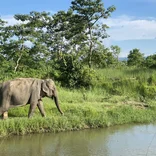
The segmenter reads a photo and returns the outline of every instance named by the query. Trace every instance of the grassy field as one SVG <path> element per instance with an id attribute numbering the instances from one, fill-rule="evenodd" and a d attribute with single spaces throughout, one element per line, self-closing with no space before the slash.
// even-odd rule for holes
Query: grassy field
<path id="1" fill-rule="evenodd" d="M 30 120 L 27 117 L 29 106 L 21 107 L 14 108 L 9 110 L 9 120 L 0 120 L 0 136 L 17 135 L 22 135 L 32 133 L 55 132 L 77 130 L 89 128 L 99 128 L 111 126 L 119 124 L 132 123 L 147 123 L 156 121 L 156 94 L 155 90 L 156 78 L 155 80 L 156 71 L 152 70 L 145 70 L 111 69 L 107 69 L 103 70 L 98 70 L 95 82 L 95 86 L 87 90 L 83 88 L 78 90 L 72 90 L 63 88 L 58 85 L 58 89 L 60 105 L 64 112 L 64 116 L 60 115 L 51 99 L 43 98 L 45 109 L 47 116 L 46 118 L 42 118 L 37 108 L 33 116 Z"/>

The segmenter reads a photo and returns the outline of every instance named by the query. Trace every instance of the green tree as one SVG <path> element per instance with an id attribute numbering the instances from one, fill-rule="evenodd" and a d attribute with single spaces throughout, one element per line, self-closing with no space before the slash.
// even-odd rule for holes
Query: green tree
<path id="1" fill-rule="evenodd" d="M 93 50 L 92 65 L 93 67 L 93 65 L 97 68 L 103 68 L 107 67 L 107 61 L 108 55 L 107 57 L 109 50 L 109 48 L 106 48 L 101 44 L 99 45 L 95 48 Z"/>
<path id="2" fill-rule="evenodd" d="M 91 69 L 82 65 L 81 60 L 79 60 L 77 59 L 77 55 L 70 54 L 66 53 L 67 54 L 62 54 L 64 55 L 60 58 L 62 59 L 57 60 L 57 65 L 56 70 L 57 68 L 57 73 L 54 74 L 56 75 L 53 75 L 54 73 L 51 74 L 52 77 L 55 77 L 55 79 L 60 81 L 63 87 L 64 86 L 70 88 L 76 88 L 85 87 L 89 87 L 93 85 L 93 78 L 95 77 L 95 73 L 94 70 Z"/>
<path id="3" fill-rule="evenodd" d="M 5 24 L 7 24 L 7 22 L 2 20 L 1 18 L 0 21 L 0 49 L 1 47 L 0 51 L 2 48 L 4 43 L 8 37 L 8 32 L 6 35 L 5 30 Z"/>
<path id="4" fill-rule="evenodd" d="M 137 49 L 132 49 L 134 50 L 131 50 L 128 56 L 128 58 L 127 62 L 128 66 L 134 66 L 141 67 L 143 65 L 144 61 L 144 54 L 139 51 L 141 50 Z"/>
<path id="5" fill-rule="evenodd" d="M 152 68 L 156 69 L 156 54 L 152 54 L 154 55 L 151 55 L 147 57 L 146 58 L 145 63 L 146 61 L 146 65 L 148 68 Z"/>
<path id="6" fill-rule="evenodd" d="M 52 59 L 56 58 L 57 59 L 61 59 L 63 53 L 71 52 L 70 51 L 71 47 L 69 39 L 69 28 L 70 30 L 69 22 L 72 16 L 72 12 L 70 10 L 66 12 L 64 11 L 60 11 L 53 15 L 51 20 L 47 23 L 47 25 L 46 30 L 47 28 L 45 39 L 45 44 L 49 47 L 49 51 L 51 51 L 51 57 Z"/>
<path id="7" fill-rule="evenodd" d="M 93 50 L 96 46 L 96 44 L 100 42 L 100 38 L 102 40 L 108 36 L 106 32 L 106 29 L 109 27 L 105 24 L 103 24 L 103 19 L 107 19 L 116 8 L 113 6 L 111 6 L 106 9 L 104 7 L 102 0 L 73 0 L 72 3 L 71 9 L 73 10 L 75 14 L 74 18 L 76 18 L 74 26 L 74 28 L 72 27 L 73 29 L 81 31 L 81 36 L 82 34 L 84 39 L 85 45 L 89 46 L 88 47 L 88 64 L 91 69 L 92 62 Z M 80 34 L 79 31 L 78 34 Z"/>
<path id="8" fill-rule="evenodd" d="M 119 46 L 115 45 L 116 46 L 112 45 L 110 48 L 113 54 L 117 61 L 118 61 L 119 55 L 121 51 L 121 48 Z"/>
<path id="9" fill-rule="evenodd" d="M 9 38 L 13 37 L 12 36 L 12 33 L 11 33 L 9 28 L 6 26 L 7 22 L 0 19 L 0 61 L 1 71 L 1 75 L 5 75 L 3 74 L 7 72 L 10 70 L 12 65 L 12 61 L 9 61 L 7 58 L 7 54 L 6 56 L 5 52 L 8 46 Z"/>
<path id="10" fill-rule="evenodd" d="M 6 59 L 13 62 L 14 66 L 13 68 L 14 72 L 26 70 L 31 68 L 34 69 L 39 69 L 39 68 L 44 65 L 42 64 L 47 58 L 49 52 L 44 40 L 45 36 L 45 32 L 44 30 L 46 26 L 46 21 L 48 21 L 48 13 L 42 12 L 41 13 L 37 12 L 30 12 L 30 14 L 26 15 L 24 15 L 18 14 L 13 17 L 18 21 L 20 21 L 20 24 L 16 24 L 12 26 L 9 26 L 5 27 L 5 32 L 9 32 L 11 34 L 10 37 L 9 36 L 5 45 L 5 50 L 3 51 L 3 55 L 7 58 Z"/>

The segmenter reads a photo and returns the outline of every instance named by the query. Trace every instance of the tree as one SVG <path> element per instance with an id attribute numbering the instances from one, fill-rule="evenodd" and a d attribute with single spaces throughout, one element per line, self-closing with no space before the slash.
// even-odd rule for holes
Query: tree
<path id="1" fill-rule="evenodd" d="M 83 66 L 83 65 L 81 61 L 82 60 L 78 60 L 76 55 L 66 53 L 66 54 L 62 55 L 64 56 L 58 60 L 57 59 L 58 65 L 56 68 L 58 73 L 57 72 L 55 76 L 53 72 L 51 75 L 51 76 L 55 77 L 55 79 L 60 81 L 63 87 L 64 86 L 70 88 L 74 88 L 89 87 L 93 85 L 93 78 L 95 78 L 95 74 L 94 70 L 90 69 L 89 67 Z"/>
<path id="2" fill-rule="evenodd" d="M 110 49 L 112 53 L 114 60 L 114 62 L 112 64 L 118 65 L 119 61 L 119 55 L 121 51 L 121 48 L 119 46 L 115 45 L 111 45 Z"/>
<path id="3" fill-rule="evenodd" d="M 151 55 L 147 57 L 146 58 L 145 63 L 146 61 L 146 66 L 149 68 L 154 68 L 155 70 L 156 66 L 156 54 L 152 55 Z"/>
<path id="4" fill-rule="evenodd" d="M 89 69 L 93 64 L 97 67 L 105 67 L 113 62 L 113 56 L 117 57 L 117 52 L 114 48 L 111 53 L 110 48 L 105 48 L 103 45 L 103 39 L 108 37 L 106 30 L 108 27 L 107 25 L 103 24 L 103 20 L 108 18 L 115 9 L 114 5 L 106 9 L 105 10 L 102 0 L 73 0 L 71 4 L 72 4 L 68 11 L 60 11 L 53 15 L 49 13 L 45 12 L 37 12 L 33 11 L 28 14 L 16 14 L 14 17 L 19 23 L 12 26 L 4 26 L 4 24 L 0 19 L 0 55 L 1 53 L 0 60 L 7 61 L 9 64 L 9 72 L 14 75 L 15 75 L 21 72 L 26 73 L 30 73 L 33 69 L 33 73 L 40 70 L 48 72 L 47 75 L 52 73 L 50 71 L 60 70 L 61 74 L 65 74 L 67 78 L 69 77 L 70 83 L 73 85 L 79 85 L 78 78 L 83 73 L 86 77 L 81 79 L 82 81 L 84 78 L 86 86 L 91 82 L 87 81 L 86 75 L 93 69 Z M 78 83 L 74 84 L 75 78 Z M 88 68 L 83 64 L 86 64 L 90 67 Z M 10 71 L 14 71 L 14 73 L 11 72 Z"/>
<path id="5" fill-rule="evenodd" d="M 12 70 L 15 72 L 29 68 L 38 69 L 40 68 L 41 62 L 45 61 L 49 52 L 46 45 L 45 44 L 45 32 L 44 30 L 46 25 L 46 21 L 50 21 L 48 19 L 48 13 L 42 12 L 41 13 L 37 12 L 30 12 L 30 14 L 26 15 L 24 15 L 18 14 L 13 17 L 18 21 L 20 21 L 19 24 L 16 24 L 12 26 L 6 26 L 5 29 L 5 34 L 9 34 L 6 40 L 5 44 L 3 44 L 4 48 L 3 52 L 2 53 L 4 57 L 5 55 L 6 60 L 11 61 L 13 62 L 14 66 Z"/>
<path id="6" fill-rule="evenodd" d="M 141 50 L 137 49 L 132 49 L 134 50 L 131 50 L 128 56 L 128 58 L 127 62 L 128 66 L 134 66 L 141 67 L 139 66 L 143 65 L 144 59 L 144 54 L 139 51 Z"/>
<path id="7" fill-rule="evenodd" d="M 99 46 L 95 46 L 97 47 L 93 49 L 92 66 L 94 65 L 96 68 L 103 68 L 107 67 L 107 57 L 108 59 L 107 55 L 109 51 L 109 48 L 105 48 L 102 44 L 97 45 Z"/>
<path id="8" fill-rule="evenodd" d="M 5 33 L 5 24 L 7 24 L 7 22 L 6 22 L 1 19 L 0 20 L 0 48 L 2 48 L 2 47 L 8 36 L 9 35 Z M 2 49 L 0 49 L 0 50 L 1 50 Z"/>
<path id="9" fill-rule="evenodd" d="M 106 10 L 102 1 L 103 0 L 73 0 L 72 3 L 71 9 L 73 10 L 75 14 L 74 18 L 76 18 L 76 22 L 73 29 L 81 31 L 81 34 L 85 40 L 84 41 L 86 45 L 87 43 L 88 49 L 88 64 L 91 69 L 92 62 L 93 48 L 95 48 L 97 43 L 100 42 L 100 39 L 103 39 L 109 36 L 106 33 L 106 29 L 109 27 L 105 24 L 103 24 L 103 19 L 107 19 L 116 8 L 114 6 L 108 7 Z M 78 33 L 80 34 L 79 31 Z"/>
<path id="10" fill-rule="evenodd" d="M 63 53 L 69 52 L 71 48 L 70 42 L 68 38 L 70 38 L 69 35 L 69 31 L 70 27 L 69 24 L 69 20 L 70 20 L 72 16 L 72 12 L 70 10 L 66 12 L 64 11 L 60 11 L 52 16 L 52 20 L 47 23 L 47 25 L 46 30 L 47 28 L 45 39 L 46 37 L 45 43 L 51 52 L 51 56 L 52 58 L 61 59 Z"/>
<path id="11" fill-rule="evenodd" d="M 113 54 L 117 61 L 118 61 L 118 58 L 121 51 L 121 48 L 119 46 L 115 45 L 116 46 L 112 45 L 110 46 L 112 47 L 110 47 Z"/>

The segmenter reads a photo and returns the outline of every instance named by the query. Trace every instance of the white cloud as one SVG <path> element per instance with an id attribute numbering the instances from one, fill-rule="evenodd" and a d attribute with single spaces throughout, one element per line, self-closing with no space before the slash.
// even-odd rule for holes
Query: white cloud
<path id="1" fill-rule="evenodd" d="M 156 20 L 155 18 L 141 19 L 143 18 L 138 19 L 134 17 L 125 16 L 124 14 L 124 16 L 120 16 L 115 18 L 110 18 L 103 22 L 106 24 L 110 27 L 107 32 L 110 36 L 110 39 L 113 40 L 133 40 L 140 39 L 138 40 L 145 39 L 155 39 L 156 37 Z"/>
<path id="2" fill-rule="evenodd" d="M 1 16 L 1 19 L 8 22 L 7 25 L 13 25 L 19 23 L 21 23 L 15 19 L 14 19 L 13 15 L 3 15 L 5 16 Z"/>

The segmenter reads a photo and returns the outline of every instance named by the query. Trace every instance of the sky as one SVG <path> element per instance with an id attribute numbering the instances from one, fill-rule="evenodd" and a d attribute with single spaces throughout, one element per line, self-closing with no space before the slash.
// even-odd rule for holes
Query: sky
<path id="1" fill-rule="evenodd" d="M 112 45 L 118 45 L 121 49 L 120 57 L 127 57 L 131 49 L 137 48 L 140 49 L 140 52 L 147 56 L 154 54 L 156 54 L 156 0 L 103 0 L 105 9 L 112 5 L 116 6 L 116 11 L 111 14 L 111 17 L 102 21 L 110 27 L 107 32 L 110 36 L 109 38 L 104 40 L 104 45 L 108 47 Z M 4 20 L 8 21 L 9 24 L 15 24 L 16 22 L 13 17 L 16 14 L 28 14 L 32 11 L 37 11 L 41 12 L 44 11 L 54 13 L 58 11 L 62 10 L 66 11 L 71 5 L 71 0 L 15 0 L 0 0 L 0 18 Z"/>

